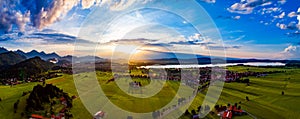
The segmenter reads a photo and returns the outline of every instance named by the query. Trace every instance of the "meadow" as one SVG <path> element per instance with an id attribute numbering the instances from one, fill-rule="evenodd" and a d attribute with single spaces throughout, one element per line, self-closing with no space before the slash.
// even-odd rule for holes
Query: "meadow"
<path id="1" fill-rule="evenodd" d="M 298 118 L 300 111 L 300 107 L 296 106 L 300 104 L 300 69 L 296 68 L 265 68 L 241 66 L 234 66 L 232 67 L 227 67 L 228 70 L 243 72 L 253 71 L 257 72 L 272 71 L 285 71 L 281 73 L 275 73 L 260 77 L 246 77 L 250 79 L 250 84 L 249 86 L 244 83 L 238 83 L 234 82 L 230 83 L 225 83 L 222 93 L 217 104 L 222 105 L 232 104 L 241 102 L 241 108 L 258 118 Z M 160 92 L 146 100 L 141 98 L 133 98 L 118 88 L 115 82 L 106 83 L 108 80 L 112 78 L 112 74 L 105 72 L 97 72 L 97 76 L 99 83 L 105 94 L 110 100 L 114 104 L 122 108 L 122 109 L 134 112 L 146 112 L 155 110 L 163 107 L 174 97 L 178 89 L 179 83 L 175 81 L 167 81 Z M 23 92 L 30 91 L 33 87 L 39 83 L 36 82 L 32 83 L 20 84 L 12 87 L 1 85 L 0 88 L 0 97 L 3 101 L 0 101 L 0 118 L 6 119 L 15 118 L 22 118 L 21 115 L 24 109 L 27 96 L 22 96 Z M 63 76 L 47 80 L 46 83 L 51 83 L 62 89 L 70 95 L 78 95 L 74 83 L 72 75 L 63 74 Z M 71 111 L 75 119 L 84 118 L 92 118 L 92 115 L 86 110 L 79 97 L 73 100 L 73 107 Z M 206 92 L 204 91 L 198 93 L 193 102 L 189 108 L 189 111 L 196 110 L 198 106 L 202 104 Z M 144 85 L 149 85 L 149 80 L 140 78 L 142 79 L 134 79 L 135 81 L 139 81 Z M 13 104 L 18 100 L 20 100 L 18 107 L 17 113 L 14 113 L 13 108 Z M 251 118 L 250 116 L 237 116 L 236 119 L 246 119 Z M 214 114 L 210 114 L 205 118 L 219 118 Z M 141 74 L 141 71 L 133 71 L 130 73 Z M 245 96 L 249 97 L 250 101 L 246 101 Z M 183 116 L 181 118 L 189 118 L 191 117 Z M 282 91 L 284 91 L 284 95 L 281 95 Z M 82 73 L 83 76 L 88 74 Z M 143 107 L 141 108 L 133 108 L 135 107 Z"/>

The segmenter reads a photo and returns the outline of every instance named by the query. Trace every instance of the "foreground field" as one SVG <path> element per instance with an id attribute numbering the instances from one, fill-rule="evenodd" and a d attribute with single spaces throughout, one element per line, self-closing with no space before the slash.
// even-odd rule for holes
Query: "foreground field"
<path id="1" fill-rule="evenodd" d="M 288 68 L 262 68 L 254 67 L 236 66 L 234 67 L 228 67 L 229 70 L 241 72 L 253 71 L 257 72 L 274 71 L 286 71 L 283 73 L 276 73 L 261 77 L 248 77 L 250 80 L 250 87 L 242 83 L 225 83 L 222 93 L 219 100 L 217 104 L 224 105 L 237 103 L 241 102 L 240 106 L 241 104 L 242 109 L 248 112 L 253 115 L 257 118 L 268 118 L 272 119 L 277 118 L 299 118 L 300 108 L 298 105 L 300 105 L 300 69 Z M 199 94 L 195 100 L 199 100 L 201 102 L 205 94 Z M 193 103 L 189 110 L 196 109 L 197 103 Z M 252 118 L 249 116 L 242 116 L 240 117 L 235 117 L 238 118 Z M 249 97 L 250 101 L 246 101 L 245 96 Z M 215 116 L 210 115 L 209 117 L 214 118 L 220 118 Z M 281 95 L 282 91 L 284 91 L 284 95 Z"/>
<path id="2" fill-rule="evenodd" d="M 242 109 L 248 112 L 258 118 L 298 118 L 300 112 L 300 108 L 296 105 L 300 105 L 300 69 L 292 68 L 263 68 L 240 66 L 236 66 L 234 67 L 228 67 L 228 70 L 232 70 L 240 72 L 253 71 L 259 72 L 268 71 L 286 71 L 282 73 L 276 73 L 261 77 L 248 77 L 250 80 L 250 87 L 243 83 L 226 83 L 222 93 L 218 102 L 218 104 L 223 105 L 232 104 L 241 102 Z M 109 73 L 97 72 L 99 82 L 105 92 L 107 97 L 110 97 L 111 102 L 126 110 L 136 112 L 145 112 L 161 108 L 174 97 L 179 83 L 173 82 L 168 82 L 163 91 L 148 100 L 147 103 L 135 103 L 143 101 L 140 99 L 128 99 L 128 95 L 126 95 L 113 83 L 105 83 L 113 76 Z M 15 118 L 22 118 L 20 114 L 24 111 L 26 96 L 22 97 L 22 93 L 28 91 L 32 90 L 33 87 L 39 83 L 28 83 L 17 85 L 12 87 L 0 85 L 0 97 L 3 101 L 0 101 L 0 118 L 6 119 Z M 48 80 L 47 83 L 52 83 L 72 95 L 78 95 L 71 75 L 62 75 L 64 76 Z M 81 102 L 80 98 L 76 98 L 73 102 L 73 107 L 71 111 L 75 119 L 76 118 L 92 118 L 91 114 L 87 111 Z M 205 91 L 198 94 L 189 108 L 189 111 L 196 109 L 202 102 L 205 96 Z M 17 113 L 14 113 L 13 108 L 13 104 L 18 100 L 20 100 L 18 107 Z M 147 85 L 149 82 L 144 79 L 136 79 L 136 81 L 141 81 L 142 85 Z M 137 110 L 131 105 L 139 105 L 144 107 Z M 220 118 L 215 115 L 208 115 L 207 118 Z M 238 118 L 252 118 L 249 116 L 235 117 Z M 245 96 L 249 97 L 250 101 L 246 101 Z M 285 95 L 281 95 L 282 91 L 284 91 Z M 190 118 L 184 116 L 181 118 Z M 159 103 L 155 102 L 160 99 Z"/>

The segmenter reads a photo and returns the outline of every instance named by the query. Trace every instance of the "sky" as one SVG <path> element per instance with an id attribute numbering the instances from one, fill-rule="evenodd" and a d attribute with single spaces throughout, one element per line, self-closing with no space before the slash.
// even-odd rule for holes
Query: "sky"
<path id="1" fill-rule="evenodd" d="M 191 0 L 86 0 L 2 0 L 0 3 L 0 46 L 12 50 L 20 49 L 28 52 L 34 49 L 40 51 L 51 52 L 55 52 L 62 56 L 67 55 L 96 55 L 102 57 L 109 58 L 113 56 L 120 58 L 125 57 L 132 57 L 136 58 L 149 57 L 155 58 L 162 57 L 169 57 L 168 53 L 174 53 L 181 57 L 187 58 L 196 56 L 217 56 L 235 58 L 279 59 L 300 59 L 300 4 L 297 4 L 298 0 Z"/>

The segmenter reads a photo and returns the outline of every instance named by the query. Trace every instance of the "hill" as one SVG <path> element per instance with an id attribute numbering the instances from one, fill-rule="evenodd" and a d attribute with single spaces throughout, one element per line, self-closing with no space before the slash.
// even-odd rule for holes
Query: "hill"
<path id="1" fill-rule="evenodd" d="M 1 66 L 0 70 L 2 68 L 7 68 L 8 66 L 16 64 L 22 61 L 26 60 L 26 57 L 10 51 L 8 52 L 7 52 L 0 54 L 0 68 Z"/>
<path id="2" fill-rule="evenodd" d="M 23 77 L 35 76 L 39 74 L 49 70 L 53 67 L 54 67 L 54 64 L 43 60 L 39 57 L 33 57 L 35 58 L 28 59 L 19 63 L 16 64 L 12 66 L 7 69 L 2 70 L 1 73 L 2 77 L 14 77 L 14 78 L 18 77 L 22 74 L 25 76 Z"/>

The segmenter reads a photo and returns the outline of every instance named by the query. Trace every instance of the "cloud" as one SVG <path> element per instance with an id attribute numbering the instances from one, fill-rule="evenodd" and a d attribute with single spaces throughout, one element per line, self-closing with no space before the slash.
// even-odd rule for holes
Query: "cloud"
<path id="1" fill-rule="evenodd" d="M 212 42 L 201 42 L 187 41 L 180 41 L 176 42 L 171 42 L 167 44 L 170 44 L 175 45 L 173 44 L 180 45 L 205 45 L 216 44 Z"/>
<path id="2" fill-rule="evenodd" d="M 285 30 L 283 29 L 294 30 L 300 30 L 300 26 L 299 22 L 298 24 L 294 21 L 293 21 L 288 24 L 287 25 L 282 23 L 278 23 L 275 25 L 279 28 Z"/>
<path id="3" fill-rule="evenodd" d="M 18 44 L 24 44 L 22 43 L 31 44 L 41 45 L 44 44 L 44 45 L 51 44 L 74 44 L 76 41 L 76 43 L 85 44 L 95 44 L 92 42 L 88 41 L 78 38 L 74 36 L 58 33 L 54 32 L 56 31 L 45 30 L 49 32 L 40 32 L 29 34 L 13 33 L 6 34 L 2 35 L 0 35 L 0 41 L 6 41 Z"/>
<path id="4" fill-rule="evenodd" d="M 99 44 L 106 45 L 116 45 L 114 44 L 121 45 L 142 45 L 151 44 L 155 44 L 153 43 L 158 41 L 156 40 L 147 39 L 143 38 L 138 38 L 140 39 L 125 39 L 111 40 L 107 42 L 103 43 L 101 43 Z"/>
<path id="5" fill-rule="evenodd" d="M 298 15 L 297 17 L 298 23 L 299 26 L 300 24 L 300 15 Z M 300 28 L 299 27 L 299 29 L 300 29 Z"/>
<path id="6" fill-rule="evenodd" d="M 238 15 L 236 16 L 224 16 L 220 15 L 216 17 L 219 19 L 230 20 L 238 20 L 242 17 Z"/>
<path id="7" fill-rule="evenodd" d="M 9 33 L 1 35 L 0 36 L 0 41 L 8 41 L 13 40 L 18 38 L 23 34 L 19 33 Z"/>
<path id="8" fill-rule="evenodd" d="M 300 46 L 298 45 L 289 45 L 289 46 L 285 48 L 281 53 L 280 51 L 280 57 L 286 59 L 299 59 L 300 57 Z"/>
<path id="9" fill-rule="evenodd" d="M 17 4 L 18 2 L 19 1 L 5 0 L 1 0 L 0 3 L 0 29 L 2 32 L 6 32 L 6 33 L 12 30 L 14 26 L 14 25 L 20 29 L 22 31 L 26 30 L 25 29 L 25 25 L 30 21 L 29 15 L 31 14 L 28 12 L 21 13 L 23 12 L 19 10 L 15 10 L 18 6 L 13 4 Z"/>
<path id="10" fill-rule="evenodd" d="M 285 17 L 285 12 L 282 12 L 280 15 L 276 16 L 273 17 L 275 18 L 280 18 L 281 19 Z"/>
<path id="11" fill-rule="evenodd" d="M 32 26 L 40 29 L 57 21 L 76 5 L 77 5 L 78 0 L 50 0 L 46 1 L 42 0 L 1 0 L 0 3 L 0 17 L 1 21 L 0 23 L 1 29 L 6 31 L 7 32 L 11 31 L 15 27 L 21 31 L 25 30 L 27 25 L 31 25 Z"/>
<path id="12" fill-rule="evenodd" d="M 91 7 L 96 4 L 100 4 L 101 2 L 101 0 L 82 0 L 81 3 L 83 9 L 87 9 Z"/>
<path id="13" fill-rule="evenodd" d="M 100 4 L 99 5 L 101 6 L 106 5 L 110 6 L 110 10 L 122 10 L 128 8 L 128 7 L 133 5 L 134 4 L 138 3 L 145 4 L 145 3 L 153 1 L 154 0 L 102 0 Z M 90 0 L 93 1 L 100 1 L 98 0 Z"/>
<path id="14" fill-rule="evenodd" d="M 99 5 L 104 7 L 105 5 L 109 6 L 111 10 L 120 10 L 124 9 L 137 2 L 141 3 L 145 3 L 152 0 L 0 0 L 0 30 L 5 33 L 18 29 L 22 32 L 32 28 L 42 29 L 60 20 L 70 11 L 75 7 L 82 7 L 82 9 L 87 9 L 95 5 Z"/>
<path id="15" fill-rule="evenodd" d="M 286 0 L 279 0 L 278 3 L 283 4 L 287 3 L 286 2 Z"/>
<path id="16" fill-rule="evenodd" d="M 294 21 L 291 22 L 287 25 L 287 29 L 294 30 L 300 30 L 300 21 L 298 24 Z M 299 20 L 300 20 L 300 19 L 299 18 Z"/>
<path id="17" fill-rule="evenodd" d="M 296 12 L 295 12 L 293 11 L 289 13 L 288 16 L 288 17 L 292 17 L 290 18 L 295 17 L 298 15 Z"/>
<path id="18" fill-rule="evenodd" d="M 283 50 L 285 51 L 283 52 L 287 53 L 296 51 L 298 46 L 295 46 L 291 45 L 289 46 Z"/>
<path id="19" fill-rule="evenodd" d="M 229 38 L 233 40 L 226 40 L 225 42 L 231 43 L 234 42 L 239 41 L 246 37 L 246 35 L 242 35 L 238 37 L 234 37 L 232 36 Z"/>
<path id="20" fill-rule="evenodd" d="M 188 37 L 188 40 L 193 41 L 198 40 L 202 40 L 202 38 L 201 34 L 196 33 L 193 35 Z"/>
<path id="21" fill-rule="evenodd" d="M 299 38 L 300 36 L 300 32 L 298 31 L 294 31 L 296 32 L 289 32 L 285 34 L 289 37 L 295 38 Z M 297 44 L 300 45 L 300 43 Z"/>
<path id="22" fill-rule="evenodd" d="M 251 14 L 256 7 L 265 6 L 267 6 L 273 4 L 274 1 L 270 0 L 241 0 L 240 2 L 232 4 L 229 8 L 227 8 L 228 11 L 233 13 L 244 14 Z M 285 0 L 276 0 L 279 2 L 283 4 L 285 3 Z"/>
<path id="23" fill-rule="evenodd" d="M 284 24 L 277 23 L 276 26 L 280 28 L 281 29 L 287 29 L 287 26 Z"/>
<path id="24" fill-rule="evenodd" d="M 233 49 L 239 49 L 243 46 L 235 45 L 233 46 L 209 46 L 208 45 L 209 49 L 213 50 L 217 50 L 224 49 L 222 50 Z"/>
<path id="25" fill-rule="evenodd" d="M 216 0 L 201 0 L 202 2 L 211 3 L 216 3 Z"/>
<path id="26" fill-rule="evenodd" d="M 56 1 L 52 1 L 52 3 L 48 4 L 44 4 L 42 5 L 46 6 L 41 8 L 39 13 L 34 16 L 34 23 L 37 28 L 40 29 L 44 28 L 44 27 L 49 25 L 57 21 L 67 13 L 76 5 L 78 4 L 78 1 L 76 0 L 54 0 Z M 37 3 L 39 3 L 38 1 Z"/>
<path id="27" fill-rule="evenodd" d="M 237 20 L 241 18 L 241 16 L 237 16 L 233 17 L 233 19 Z"/>
<path id="28" fill-rule="evenodd" d="M 274 12 L 280 12 L 283 10 L 281 8 L 277 7 L 271 7 L 269 8 L 263 8 L 260 10 L 258 11 L 262 14 L 260 15 L 269 14 L 270 14 Z"/>
<path id="29" fill-rule="evenodd" d="M 237 3 L 235 3 L 229 8 L 227 10 L 234 13 L 244 14 L 248 14 L 252 13 L 253 9 L 258 6 L 260 6 L 266 3 L 267 3 L 267 1 L 257 0 L 241 0 L 241 2 Z"/>
<path id="30" fill-rule="evenodd" d="M 289 13 L 288 16 L 292 18 L 293 17 L 297 17 L 298 22 L 297 25 L 294 26 L 297 27 L 300 31 L 300 6 L 297 11 L 298 12 L 294 12 L 294 11 Z"/>

